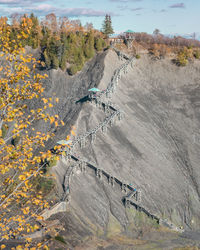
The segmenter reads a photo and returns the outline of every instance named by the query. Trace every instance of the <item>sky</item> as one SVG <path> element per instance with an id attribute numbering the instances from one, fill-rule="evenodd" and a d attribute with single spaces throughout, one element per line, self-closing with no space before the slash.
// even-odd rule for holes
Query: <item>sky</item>
<path id="1" fill-rule="evenodd" d="M 188 35 L 196 32 L 200 37 L 200 0 L 123 0 L 49 0 L 0 0 L 0 16 L 9 16 L 14 13 L 25 14 L 23 13 L 33 13 L 42 19 L 46 15 L 50 13 L 54 13 L 58 16 L 66 16 L 72 19 L 80 19 L 83 25 L 87 22 L 92 22 L 95 28 L 101 29 L 105 14 L 110 14 L 112 19 L 112 24 L 115 32 L 119 33 L 124 31 L 130 29 L 136 32 L 146 32 L 151 34 L 156 28 L 160 30 L 162 34 L 172 34 Z"/>

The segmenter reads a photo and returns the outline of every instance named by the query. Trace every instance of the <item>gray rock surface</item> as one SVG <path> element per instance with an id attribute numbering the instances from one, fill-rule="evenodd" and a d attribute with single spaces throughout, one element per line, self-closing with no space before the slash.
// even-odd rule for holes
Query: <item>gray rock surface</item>
<path id="1" fill-rule="evenodd" d="M 76 121 L 83 104 L 79 100 L 88 93 L 88 89 L 93 87 L 100 82 L 103 74 L 104 68 L 104 59 L 107 52 L 106 50 L 105 52 L 98 54 L 85 65 L 82 71 L 78 73 L 74 76 L 70 76 L 66 73 L 60 70 L 52 70 L 41 72 L 39 73 L 44 73 L 48 74 L 48 78 L 44 82 L 43 87 L 44 85 L 45 90 L 44 94 L 46 98 L 52 97 L 53 101 L 57 96 L 59 98 L 59 102 L 57 104 L 54 100 L 53 105 L 54 105 L 53 109 L 47 109 L 48 112 L 53 115 L 59 115 L 60 119 L 64 120 L 65 126 L 59 127 L 55 130 L 55 136 L 53 140 L 49 140 L 46 146 L 48 149 L 53 147 L 57 141 L 58 141 L 69 134 L 71 127 Z M 42 122 L 35 124 L 40 130 L 45 131 L 52 129 L 47 123 Z M 38 102 L 31 102 L 29 107 L 41 107 L 41 103 L 37 101 Z"/>
<path id="2" fill-rule="evenodd" d="M 147 56 L 143 56 L 133 68 L 129 67 L 128 72 L 120 81 L 115 92 L 110 100 L 124 111 L 125 118 L 121 121 L 108 128 L 107 133 L 98 133 L 95 144 L 87 143 L 84 149 L 76 148 L 76 154 L 126 183 L 142 190 L 142 204 L 160 217 L 169 219 L 178 226 L 183 226 L 185 230 L 196 230 L 200 228 L 200 170 L 199 166 L 200 158 L 200 128 L 199 124 L 200 120 L 199 108 L 200 104 L 200 63 L 196 62 L 180 69 L 167 60 L 153 61 Z M 71 199 L 69 204 L 70 214 L 66 214 L 65 220 L 80 229 L 76 240 L 72 245 L 76 245 L 81 240 L 82 236 L 93 234 L 104 236 L 125 233 L 131 237 L 137 237 L 140 226 L 135 225 L 139 215 L 133 209 L 127 210 L 122 203 L 123 194 L 119 189 L 111 187 L 107 182 L 99 180 L 92 172 L 83 173 L 77 170 L 71 179 L 70 194 Z M 102 65 L 103 55 L 99 56 L 101 61 L 99 71 L 94 63 L 84 74 L 87 79 L 81 84 L 82 75 L 78 76 L 78 88 L 72 79 L 67 84 L 57 88 L 55 84 L 50 91 L 55 91 L 57 96 L 63 96 L 63 108 L 58 107 L 57 112 L 61 114 L 66 124 L 74 124 L 77 129 L 77 134 L 80 135 L 93 128 L 105 119 L 105 113 L 92 104 L 87 102 L 76 107 L 75 101 L 86 95 L 88 87 L 96 85 L 101 89 L 105 89 L 110 81 L 114 71 L 126 60 L 120 61 L 115 52 L 109 51 L 105 59 L 105 69 Z M 59 181 L 58 186 L 61 193 L 64 174 L 71 163 L 66 163 L 61 160 L 54 168 Z M 60 73 L 56 72 L 50 79 L 56 80 L 59 86 Z M 66 231 L 67 238 L 75 233 L 75 229 Z M 61 129 L 57 135 L 61 139 L 64 133 Z M 144 219 L 143 224 L 147 223 L 147 219 Z"/>

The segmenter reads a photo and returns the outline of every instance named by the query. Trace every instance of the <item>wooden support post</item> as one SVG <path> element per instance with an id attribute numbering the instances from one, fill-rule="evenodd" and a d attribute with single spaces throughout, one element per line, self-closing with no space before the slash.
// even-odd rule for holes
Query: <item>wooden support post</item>
<path id="1" fill-rule="evenodd" d="M 127 185 L 122 183 L 121 188 L 122 192 L 126 192 L 125 193 L 127 192 L 126 186 Z"/>
<path id="2" fill-rule="evenodd" d="M 91 143 L 93 143 L 94 142 L 96 138 L 96 134 L 94 133 L 92 133 L 91 136 Z"/>
<path id="3" fill-rule="evenodd" d="M 139 189 L 136 194 L 136 196 L 137 198 L 136 197 L 137 202 L 141 202 L 141 190 Z"/>
<path id="4" fill-rule="evenodd" d="M 113 119 L 111 119 L 110 122 L 110 126 L 113 126 Z"/>
<path id="5" fill-rule="evenodd" d="M 103 176 L 103 173 L 101 169 L 99 173 L 100 174 L 99 177 L 101 180 Z"/>
<path id="6" fill-rule="evenodd" d="M 84 163 L 81 161 L 79 165 L 80 167 L 81 172 L 85 171 L 84 170 Z"/>
<path id="7" fill-rule="evenodd" d="M 97 169 L 96 172 L 96 176 L 100 179 L 102 179 L 102 170 L 101 169 Z"/>
<path id="8" fill-rule="evenodd" d="M 80 145 L 81 150 L 83 147 L 82 143 L 82 139 L 80 139 L 80 144 L 79 142 Z"/>
<path id="9" fill-rule="evenodd" d="M 125 199 L 125 207 L 130 208 L 130 199 L 129 201 L 126 197 Z"/>
<path id="10" fill-rule="evenodd" d="M 104 108 L 104 109 L 107 114 L 109 108 L 106 102 Z"/>
<path id="11" fill-rule="evenodd" d="M 103 125 L 102 127 L 102 131 L 103 133 L 107 131 L 107 129 L 106 125 Z"/>
<path id="12" fill-rule="evenodd" d="M 133 59 L 131 62 L 131 66 L 133 69 Z"/>
<path id="13" fill-rule="evenodd" d="M 114 177 L 110 176 L 108 178 L 108 183 L 111 184 L 114 188 Z"/>
<path id="14" fill-rule="evenodd" d="M 127 207 L 127 199 L 125 198 L 124 202 L 124 206 Z"/>
<path id="15" fill-rule="evenodd" d="M 67 195 L 66 200 L 67 203 L 70 203 L 71 199 L 70 195 Z"/>
<path id="16" fill-rule="evenodd" d="M 119 112 L 118 115 L 118 120 L 121 120 L 121 112 Z"/>
<path id="17" fill-rule="evenodd" d="M 124 184 L 124 192 L 127 193 L 127 186 L 128 185 Z"/>
<path id="18" fill-rule="evenodd" d="M 85 172 L 86 172 L 86 167 L 87 169 L 86 164 L 86 162 L 83 161 L 82 164 L 82 171 Z"/>

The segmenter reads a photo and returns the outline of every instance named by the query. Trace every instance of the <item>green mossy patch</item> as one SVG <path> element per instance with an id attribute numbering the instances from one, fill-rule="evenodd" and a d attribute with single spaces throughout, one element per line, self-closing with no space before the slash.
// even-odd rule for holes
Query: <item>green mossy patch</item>
<path id="1" fill-rule="evenodd" d="M 126 213 L 130 223 L 129 223 L 128 227 L 128 231 L 130 231 L 137 230 L 141 228 L 141 229 L 146 227 L 158 229 L 159 227 L 159 225 L 156 220 L 149 217 L 144 213 L 135 209 L 131 208 L 126 208 Z"/>
<path id="2" fill-rule="evenodd" d="M 55 235 L 55 240 L 59 241 L 65 244 L 66 244 L 66 243 L 64 239 L 61 235 L 57 235 L 56 237 Z"/>
<path id="3" fill-rule="evenodd" d="M 107 226 L 107 237 L 110 238 L 111 236 L 120 234 L 122 232 L 122 228 L 121 225 L 117 219 L 111 214 L 109 216 L 109 220 Z"/>

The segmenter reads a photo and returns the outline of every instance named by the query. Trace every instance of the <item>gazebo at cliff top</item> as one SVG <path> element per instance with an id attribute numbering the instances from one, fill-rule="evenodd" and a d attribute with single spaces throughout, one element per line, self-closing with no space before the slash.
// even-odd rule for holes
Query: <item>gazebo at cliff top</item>
<path id="1" fill-rule="evenodd" d="M 123 33 L 134 33 L 134 31 L 129 29 L 130 30 L 128 30 Z"/>
<path id="2" fill-rule="evenodd" d="M 124 37 L 127 39 L 134 39 L 134 33 L 136 33 L 132 30 L 128 29 L 128 30 L 124 32 Z"/>

